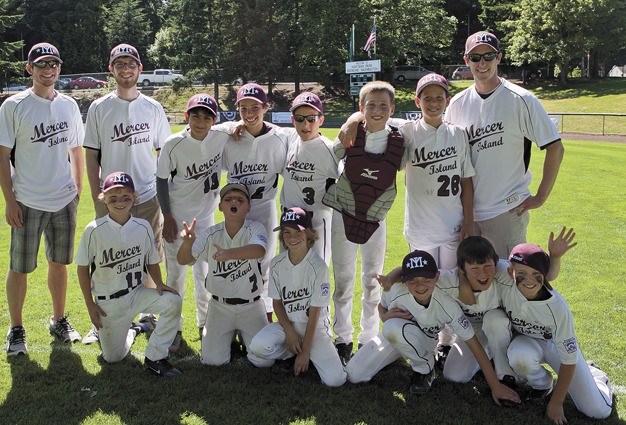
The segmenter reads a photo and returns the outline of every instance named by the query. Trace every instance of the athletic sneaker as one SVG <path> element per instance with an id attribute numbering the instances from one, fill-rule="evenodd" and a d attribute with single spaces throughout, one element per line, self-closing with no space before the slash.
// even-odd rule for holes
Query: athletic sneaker
<path id="1" fill-rule="evenodd" d="M 501 383 L 514 390 L 518 389 L 517 388 L 517 383 L 515 377 L 514 377 L 510 375 L 504 375 L 500 382 Z M 499 401 L 502 406 L 507 407 L 515 407 L 519 405 L 519 403 L 506 399 L 500 399 Z"/>
<path id="2" fill-rule="evenodd" d="M 91 328 L 89 331 L 82 340 L 82 344 L 88 345 L 93 343 L 98 342 L 99 338 L 98 330 L 93 324 Z"/>
<path id="3" fill-rule="evenodd" d="M 532 388 L 530 392 L 526 398 L 526 402 L 527 401 L 542 403 L 542 404 L 546 402 L 553 390 L 553 389 L 552 385 L 549 389 L 536 389 Z"/>
<path id="4" fill-rule="evenodd" d="M 142 317 L 140 317 L 139 322 L 141 324 L 146 325 L 148 330 L 150 331 L 154 330 L 158 321 L 158 320 L 154 315 L 150 314 Z"/>
<path id="5" fill-rule="evenodd" d="M 353 344 L 352 342 L 348 343 L 336 343 L 335 346 L 336 348 L 342 364 L 345 367 L 348 362 L 352 356 Z"/>
<path id="6" fill-rule="evenodd" d="M 7 335 L 6 350 L 8 356 L 24 355 L 28 354 L 28 352 L 25 337 L 25 329 L 21 326 L 15 326 L 10 329 Z"/>
<path id="7" fill-rule="evenodd" d="M 59 338 L 63 342 L 78 342 L 81 338 L 80 334 L 74 329 L 65 316 L 60 317 L 55 321 L 51 315 L 49 328 L 51 333 Z"/>
<path id="8" fill-rule="evenodd" d="M 178 331 L 174 339 L 169 348 L 169 352 L 176 353 L 180 348 L 181 343 L 182 339 L 182 332 Z"/>
<path id="9" fill-rule="evenodd" d="M 166 358 L 159 360 L 155 361 L 151 360 L 146 357 L 144 364 L 144 369 L 148 370 L 157 375 L 167 378 L 179 377 L 182 373 L 181 371 L 171 365 Z"/>
<path id="10" fill-rule="evenodd" d="M 433 382 L 435 378 L 435 374 L 434 369 L 426 374 L 422 374 L 414 371 L 411 377 L 411 384 L 409 390 L 410 394 L 416 394 L 420 395 L 425 394 L 430 390 Z"/>

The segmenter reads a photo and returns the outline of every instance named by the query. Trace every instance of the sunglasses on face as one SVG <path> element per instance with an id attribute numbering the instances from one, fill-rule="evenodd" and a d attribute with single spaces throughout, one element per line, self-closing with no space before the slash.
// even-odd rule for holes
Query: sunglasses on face
<path id="1" fill-rule="evenodd" d="M 45 68 L 47 64 L 50 68 L 57 68 L 59 64 L 58 60 L 41 60 L 34 62 L 31 64 L 38 68 Z"/>
<path id="2" fill-rule="evenodd" d="M 300 115 L 294 115 L 294 120 L 299 123 L 301 123 L 305 121 L 305 120 L 311 123 L 317 122 L 319 118 L 319 115 L 306 115 L 308 116 Z"/>
<path id="3" fill-rule="evenodd" d="M 482 58 L 487 62 L 493 61 L 497 56 L 499 52 L 487 52 L 489 53 L 479 54 L 467 54 L 466 57 L 472 62 L 476 62 L 474 63 L 480 62 L 481 58 Z"/>
<path id="4" fill-rule="evenodd" d="M 123 70 L 121 69 L 127 68 L 132 70 L 137 68 L 138 66 L 138 64 L 137 63 L 133 61 L 134 62 L 127 62 L 129 63 L 123 62 L 115 62 L 113 63 L 113 67 L 118 70 Z"/>

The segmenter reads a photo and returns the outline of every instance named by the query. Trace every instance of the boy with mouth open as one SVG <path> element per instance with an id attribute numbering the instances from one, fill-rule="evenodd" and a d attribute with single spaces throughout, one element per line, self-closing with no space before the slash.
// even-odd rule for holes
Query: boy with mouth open
<path id="1" fill-rule="evenodd" d="M 267 240 L 264 226 L 258 222 L 245 219 L 250 210 L 250 195 L 247 187 L 241 183 L 230 183 L 221 188 L 218 208 L 224 215 L 224 221 L 208 228 L 196 238 L 195 228 L 196 222 L 195 218 L 189 226 L 185 221 L 180 235 L 182 243 L 177 255 L 178 262 L 182 265 L 188 265 L 200 260 L 208 262 L 209 268 L 205 283 L 206 288 L 212 295 L 209 301 L 202 341 L 202 351 L 201 362 L 208 365 L 219 366 L 229 363 L 231 358 L 231 342 L 236 331 L 240 332 L 245 345 L 249 346 L 253 338 L 268 322 L 264 304 L 261 298 L 263 283 L 260 264 L 266 252 Z M 248 353 L 247 358 L 256 367 L 270 367 L 274 360 L 265 360 Z"/>

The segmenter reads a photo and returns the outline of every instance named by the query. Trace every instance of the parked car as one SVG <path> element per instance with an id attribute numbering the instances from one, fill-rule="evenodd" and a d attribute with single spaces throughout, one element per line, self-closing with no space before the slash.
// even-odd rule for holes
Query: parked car
<path id="1" fill-rule="evenodd" d="M 101 88 L 108 86 L 108 82 L 96 79 L 92 77 L 87 76 L 83 76 L 73 80 L 70 83 L 70 87 L 73 89 Z"/>
<path id="2" fill-rule="evenodd" d="M 455 80 L 468 79 L 472 79 L 473 77 L 469 67 L 465 66 L 463 66 L 455 69 L 453 73 L 451 78 Z"/>
<path id="3" fill-rule="evenodd" d="M 171 84 L 175 79 L 184 77 L 182 76 L 184 75 L 175 73 L 171 70 L 167 69 L 157 69 L 153 71 L 145 71 L 140 74 L 139 79 L 144 87 L 155 85 L 160 85 Z"/>
<path id="4" fill-rule="evenodd" d="M 432 72 L 420 66 L 406 65 L 402 66 L 397 66 L 394 72 L 393 79 L 402 82 L 406 80 L 418 80 L 422 77 Z"/>
<path id="5" fill-rule="evenodd" d="M 57 80 L 55 84 L 55 88 L 58 89 L 63 90 L 70 89 L 70 85 L 72 81 L 72 79 L 67 77 L 62 77 Z"/>
<path id="6" fill-rule="evenodd" d="M 11 84 L 1 89 L 5 92 L 19 92 L 28 89 L 28 87 L 24 85 L 18 84 Z"/>

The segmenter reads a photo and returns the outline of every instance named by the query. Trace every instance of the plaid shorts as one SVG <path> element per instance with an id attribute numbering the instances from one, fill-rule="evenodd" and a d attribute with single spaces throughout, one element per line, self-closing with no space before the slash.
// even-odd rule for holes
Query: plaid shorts
<path id="1" fill-rule="evenodd" d="M 64 265 L 71 264 L 73 260 L 73 254 L 78 196 L 63 208 L 55 212 L 42 211 L 28 207 L 18 202 L 23 214 L 23 226 L 19 228 L 11 228 L 10 260 L 10 269 L 15 272 L 27 274 L 35 270 L 37 266 L 37 258 L 42 234 L 44 234 L 46 257 L 48 261 Z"/>

